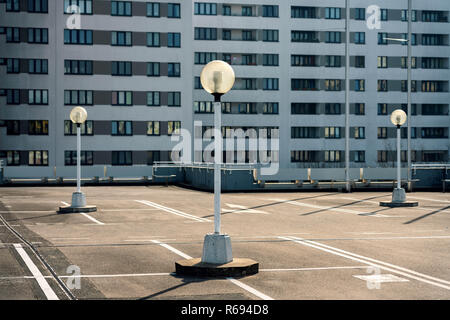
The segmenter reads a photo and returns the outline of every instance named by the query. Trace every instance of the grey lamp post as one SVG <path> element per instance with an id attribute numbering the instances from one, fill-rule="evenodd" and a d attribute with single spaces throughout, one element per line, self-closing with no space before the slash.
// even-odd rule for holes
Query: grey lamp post
<path id="1" fill-rule="evenodd" d="M 412 206 L 416 206 L 419 204 L 416 202 L 406 202 L 406 197 L 405 190 L 401 186 L 401 126 L 404 125 L 407 120 L 407 115 L 402 109 L 397 109 L 392 112 L 390 119 L 392 123 L 397 127 L 397 187 L 393 191 L 392 198 L 392 202 L 380 202 L 380 206 L 397 207 Z"/>
<path id="2" fill-rule="evenodd" d="M 202 86 L 206 91 L 214 96 L 214 123 L 215 129 L 214 138 L 215 142 L 214 155 L 214 234 L 209 234 L 205 236 L 202 259 L 202 262 L 216 264 L 227 263 L 233 260 L 231 248 L 231 241 L 228 235 L 224 234 L 220 234 L 221 214 L 221 174 L 222 152 L 221 110 L 221 96 L 229 91 L 233 87 L 235 80 L 235 75 L 231 66 L 224 61 L 214 60 L 209 63 L 203 68 L 200 78 Z"/>
<path id="3" fill-rule="evenodd" d="M 96 211 L 96 206 L 87 206 L 85 194 L 81 190 L 81 125 L 86 121 L 87 117 L 87 112 L 82 106 L 77 106 L 71 110 L 70 117 L 71 121 L 77 126 L 77 190 L 72 195 L 72 201 L 71 206 L 65 207 L 60 207 L 59 212 L 63 213 L 76 212 L 91 212 Z"/>

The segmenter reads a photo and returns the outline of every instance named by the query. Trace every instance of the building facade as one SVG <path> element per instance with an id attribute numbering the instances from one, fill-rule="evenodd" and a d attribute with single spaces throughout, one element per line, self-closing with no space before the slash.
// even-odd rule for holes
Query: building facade
<path id="1" fill-rule="evenodd" d="M 218 58 L 231 64 L 236 74 L 235 86 L 222 100 L 223 137 L 230 137 L 230 129 L 254 130 L 259 136 L 269 133 L 279 138 L 279 150 L 267 154 L 283 168 L 337 168 L 345 166 L 345 0 L 264 1 L 232 0 L 224 2 L 202 1 L 5 0 L 0 3 L 0 157 L 8 167 L 8 174 L 16 177 L 73 176 L 76 162 L 74 127 L 68 119 L 73 106 L 82 105 L 88 110 L 88 120 L 82 128 L 82 163 L 85 176 L 106 175 L 106 170 L 122 176 L 151 175 L 150 167 L 154 162 L 175 160 L 171 149 L 178 143 L 173 138 L 183 129 L 192 134 L 191 141 L 213 126 L 212 97 L 201 88 L 199 76 L 204 64 Z M 395 130 L 388 117 L 395 108 L 407 109 L 407 47 L 404 42 L 385 39 L 390 38 L 407 39 L 407 0 L 387 1 L 350 0 L 350 81 L 350 167 L 392 167 L 395 161 Z M 412 84 L 411 135 L 412 162 L 448 162 L 450 146 L 449 83 L 449 21 L 450 3 L 446 0 L 417 1 L 412 0 Z M 371 26 L 368 22 L 373 16 L 369 7 L 375 3 L 380 9 L 379 26 Z M 189 157 L 194 162 L 203 162 L 202 152 L 193 151 Z M 406 152 L 402 151 L 402 161 L 406 164 Z M 406 150 L 406 140 L 402 139 L 402 149 Z M 243 160 L 251 161 L 248 151 Z M 405 128 L 401 137 L 406 138 Z"/>

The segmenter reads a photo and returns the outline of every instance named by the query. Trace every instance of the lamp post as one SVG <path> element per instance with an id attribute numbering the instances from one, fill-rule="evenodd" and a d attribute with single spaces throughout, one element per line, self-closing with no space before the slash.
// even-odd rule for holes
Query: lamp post
<path id="1" fill-rule="evenodd" d="M 216 60 L 210 62 L 203 68 L 200 78 L 202 86 L 206 91 L 214 96 L 214 144 L 215 142 L 214 151 L 214 234 L 209 234 L 205 236 L 204 247 L 203 249 L 202 262 L 211 263 L 226 263 L 232 261 L 231 241 L 228 235 L 220 234 L 221 206 L 221 174 L 222 152 L 221 109 L 221 96 L 229 91 L 233 87 L 235 80 L 235 75 L 231 66 L 227 62 Z"/>
<path id="2" fill-rule="evenodd" d="M 391 122 L 397 127 L 397 187 L 393 191 L 392 198 L 392 202 L 380 202 L 380 206 L 397 207 L 412 206 L 416 206 L 419 204 L 416 202 L 406 202 L 406 197 L 405 190 L 401 186 L 401 126 L 404 125 L 407 120 L 407 115 L 402 109 L 398 109 L 393 111 L 390 117 Z"/>
<path id="3" fill-rule="evenodd" d="M 87 206 L 85 194 L 81 190 L 81 125 L 86 121 L 87 117 L 87 112 L 82 106 L 77 106 L 71 110 L 70 117 L 72 123 L 76 124 L 77 128 L 77 190 L 72 195 L 72 201 L 71 206 L 61 207 L 60 208 L 59 212 L 63 213 L 74 212 L 91 212 L 96 211 L 96 206 Z"/>

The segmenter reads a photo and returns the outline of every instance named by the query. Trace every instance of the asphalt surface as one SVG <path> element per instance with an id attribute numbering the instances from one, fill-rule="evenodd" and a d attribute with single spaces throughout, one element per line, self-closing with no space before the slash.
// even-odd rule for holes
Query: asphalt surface
<path id="1" fill-rule="evenodd" d="M 259 262 L 260 272 L 255 275 L 238 279 L 224 279 L 183 277 L 175 275 L 175 260 L 201 257 L 204 235 L 213 232 L 213 194 L 168 186 L 83 187 L 88 203 L 98 206 L 98 212 L 87 214 L 57 214 L 58 207 L 70 202 L 74 187 L 30 187 L 0 188 L 0 215 L 17 234 L 13 233 L 0 219 L 0 299 L 67 299 L 71 298 L 48 269 L 18 234 L 31 244 L 76 299 L 227 299 L 234 300 L 283 299 L 292 300 L 315 299 L 450 299 L 450 195 L 442 193 L 408 193 L 407 199 L 419 201 L 418 208 L 387 208 L 379 206 L 379 202 L 389 200 L 390 192 L 338 193 L 228 193 L 222 195 L 222 232 L 231 236 L 233 256 L 237 258 L 249 258 Z"/>

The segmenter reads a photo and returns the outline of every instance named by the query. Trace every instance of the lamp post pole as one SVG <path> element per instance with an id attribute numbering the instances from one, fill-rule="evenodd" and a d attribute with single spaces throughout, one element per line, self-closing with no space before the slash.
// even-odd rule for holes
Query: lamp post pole
<path id="1" fill-rule="evenodd" d="M 408 9 L 407 13 L 408 17 L 408 32 L 407 55 L 407 187 L 408 191 L 411 191 L 411 146 L 411 81 L 411 67 L 412 61 L 411 52 L 412 28 L 411 30 L 412 14 L 412 0 L 408 0 Z"/>
<path id="2" fill-rule="evenodd" d="M 401 187 L 401 125 L 398 124 L 397 127 L 397 189 L 400 189 Z"/>
<path id="3" fill-rule="evenodd" d="M 81 191 L 81 124 L 79 123 L 75 124 L 77 125 L 77 193 L 80 193 Z"/>
<path id="4" fill-rule="evenodd" d="M 221 120 L 221 94 L 215 94 L 214 97 L 215 98 L 214 105 L 214 121 L 215 131 L 214 138 L 215 142 L 214 155 L 214 216 L 214 234 L 220 234 L 221 204 L 221 174 L 222 152 L 222 143 Z"/>
<path id="5" fill-rule="evenodd" d="M 349 192 L 351 191 L 350 186 L 350 172 L 349 174 L 350 166 L 350 132 L 349 123 L 350 113 L 349 92 L 350 88 L 349 73 L 350 65 L 349 48 L 350 36 L 349 27 L 350 15 L 349 0 L 345 0 L 346 13 L 345 32 L 346 41 L 345 44 L 345 107 L 345 167 L 346 191 Z"/>

